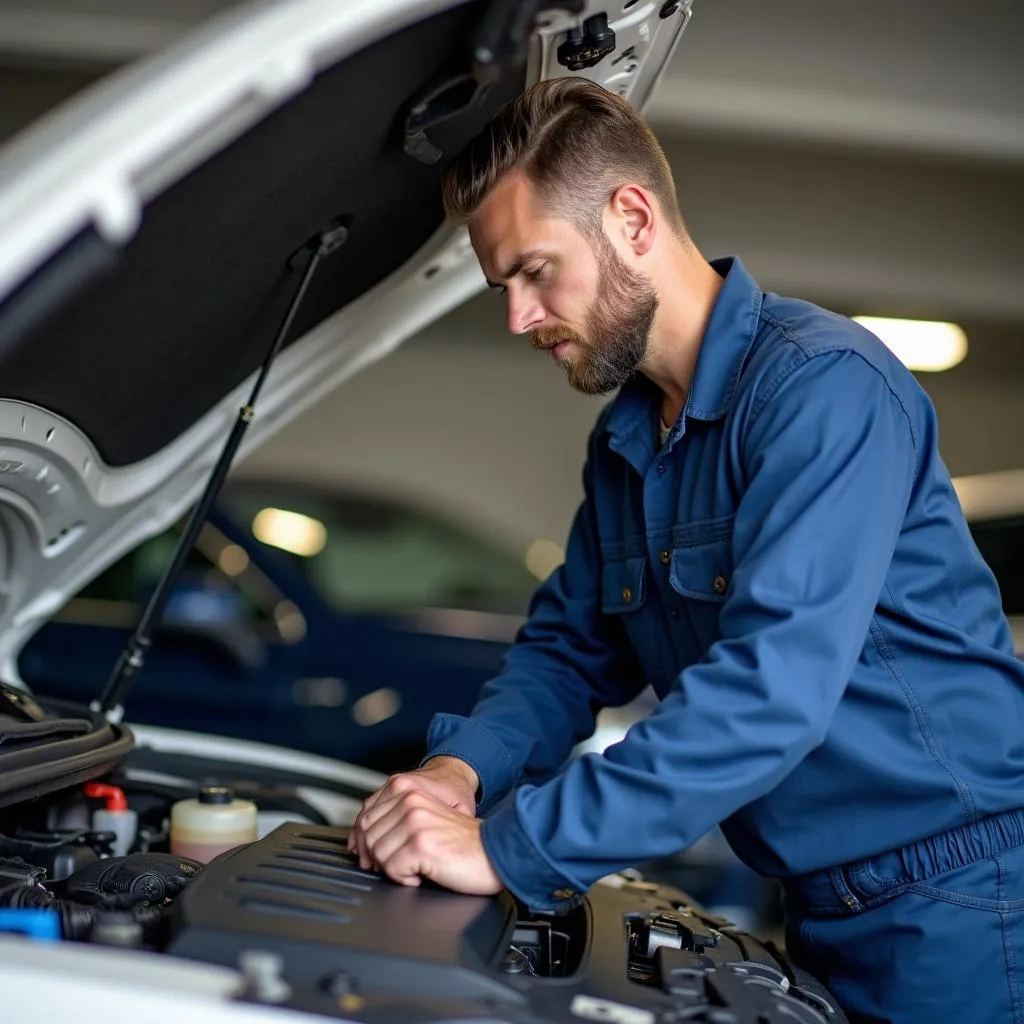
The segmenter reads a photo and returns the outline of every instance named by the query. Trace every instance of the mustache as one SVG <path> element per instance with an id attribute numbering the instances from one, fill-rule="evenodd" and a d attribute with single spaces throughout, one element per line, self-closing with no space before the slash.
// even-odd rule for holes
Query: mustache
<path id="1" fill-rule="evenodd" d="M 531 345 L 536 349 L 547 350 L 562 342 L 571 341 L 583 344 L 584 340 L 577 332 L 563 328 L 540 328 L 530 333 Z"/>

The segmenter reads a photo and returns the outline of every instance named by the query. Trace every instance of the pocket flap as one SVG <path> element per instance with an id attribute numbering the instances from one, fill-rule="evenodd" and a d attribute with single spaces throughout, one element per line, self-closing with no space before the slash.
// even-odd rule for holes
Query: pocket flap
<path id="1" fill-rule="evenodd" d="M 643 605 L 646 595 L 646 556 L 641 556 L 624 559 L 605 560 L 602 570 L 602 611 L 611 614 L 619 614 L 635 610 Z"/>
<path id="2" fill-rule="evenodd" d="M 671 558 L 670 582 L 674 590 L 684 597 L 721 603 L 725 601 L 729 592 L 732 562 L 731 539 L 727 537 L 698 545 L 674 548 Z"/>

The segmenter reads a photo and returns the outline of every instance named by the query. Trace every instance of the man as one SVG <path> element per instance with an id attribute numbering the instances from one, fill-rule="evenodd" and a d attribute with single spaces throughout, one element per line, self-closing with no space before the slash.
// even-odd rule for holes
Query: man
<path id="1" fill-rule="evenodd" d="M 1024 667 L 1016 661 L 994 578 L 973 545 L 937 446 L 935 410 L 911 375 L 876 338 L 849 320 L 801 301 L 763 294 L 736 258 L 706 263 L 685 232 L 669 167 L 651 131 L 625 102 L 585 80 L 540 83 L 501 113 L 446 173 L 445 208 L 467 226 L 488 281 L 507 295 L 509 328 L 552 355 L 576 389 L 591 394 L 620 393 L 601 414 L 589 442 L 583 491 L 563 566 L 540 588 L 500 676 L 488 684 L 470 718 L 439 715 L 431 725 L 429 756 L 417 771 L 396 775 L 364 804 L 349 841 L 362 862 L 409 886 L 425 878 L 463 892 L 487 894 L 505 887 L 535 909 L 558 909 L 607 873 L 681 850 L 720 823 L 735 852 L 758 872 L 781 879 L 786 892 L 789 946 L 820 974 L 856 1020 L 1023 1022 L 1024 873 Z M 574 744 L 591 733 L 597 709 L 630 701 L 649 682 L 661 700 L 657 709 L 604 752 L 564 763 Z"/>

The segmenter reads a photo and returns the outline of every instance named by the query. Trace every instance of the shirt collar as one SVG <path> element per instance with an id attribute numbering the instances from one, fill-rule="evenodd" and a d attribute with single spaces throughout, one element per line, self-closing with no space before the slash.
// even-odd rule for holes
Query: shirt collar
<path id="1" fill-rule="evenodd" d="M 711 265 L 723 279 L 700 346 L 694 374 L 684 410 L 685 417 L 711 421 L 724 416 L 732 400 L 743 364 L 755 338 L 761 310 L 762 291 L 736 256 L 711 260 Z M 650 442 L 654 448 L 661 393 L 643 374 L 638 374 L 623 387 L 614 402 L 605 426 L 611 435 L 613 449 L 619 449 L 641 424 L 645 435 L 653 431 Z"/>
<path id="2" fill-rule="evenodd" d="M 711 261 L 711 266 L 724 278 L 702 340 L 694 373 L 685 408 L 686 415 L 692 418 L 711 421 L 723 417 L 730 406 L 746 358 L 753 344 L 760 317 L 763 292 L 736 256 Z"/>

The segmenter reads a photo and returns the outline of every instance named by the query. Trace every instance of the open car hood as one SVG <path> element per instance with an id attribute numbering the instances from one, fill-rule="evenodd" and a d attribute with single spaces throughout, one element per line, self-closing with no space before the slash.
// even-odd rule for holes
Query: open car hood
<path id="1" fill-rule="evenodd" d="M 465 232 L 443 224 L 439 184 L 443 167 L 502 103 L 538 79 L 573 73 L 589 76 L 644 106 L 690 15 L 689 3 L 611 0 L 343 0 L 282 0 L 235 6 L 172 48 L 107 77 L 0 150 L 0 678 L 17 681 L 15 658 L 25 639 L 78 589 L 137 543 L 165 528 L 193 504 L 207 479 L 299 283 L 302 246 L 333 219 L 345 227 L 345 242 L 318 267 L 268 379 L 239 454 L 244 455 L 343 381 L 479 290 L 484 283 Z M 616 38 L 613 50 L 596 47 L 603 14 Z"/>

